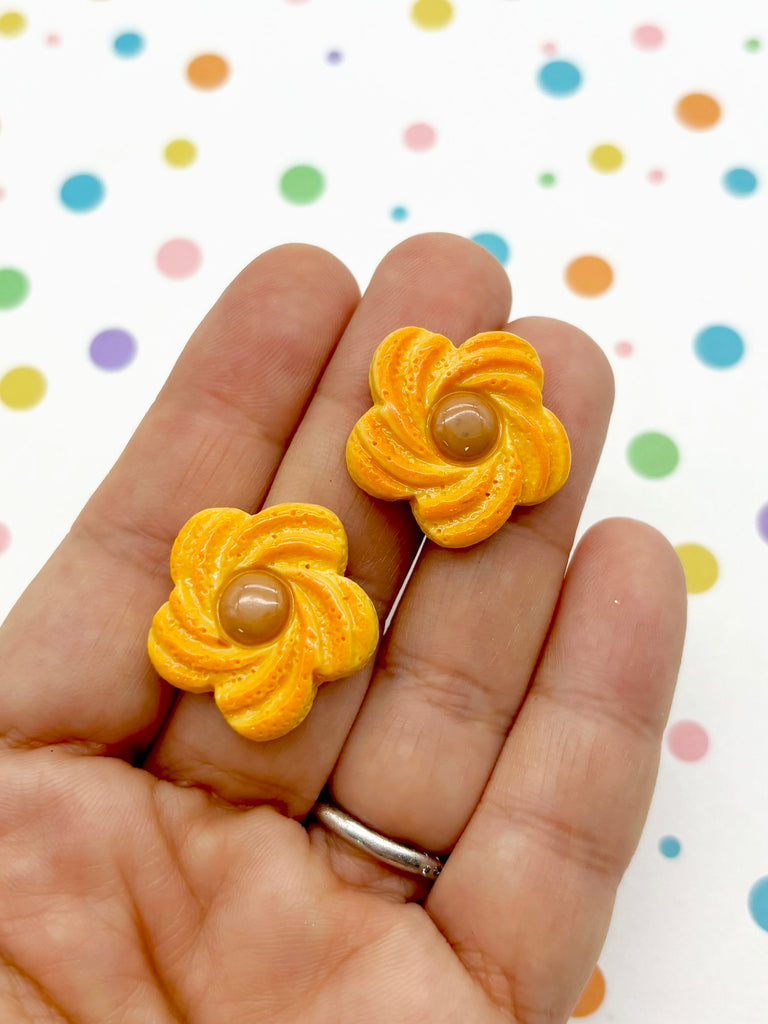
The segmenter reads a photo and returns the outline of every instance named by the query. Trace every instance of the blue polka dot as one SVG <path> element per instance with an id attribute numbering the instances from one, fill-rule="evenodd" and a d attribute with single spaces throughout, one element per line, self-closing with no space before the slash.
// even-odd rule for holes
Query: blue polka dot
<path id="1" fill-rule="evenodd" d="M 757 925 L 768 932 L 768 876 L 764 876 L 756 881 L 752 887 L 749 894 L 748 901 L 749 912 Z"/>
<path id="2" fill-rule="evenodd" d="M 538 77 L 539 84 L 544 91 L 554 96 L 566 96 L 578 89 L 582 81 L 582 77 L 578 68 L 572 63 L 561 60 L 556 60 L 548 63 L 540 69 Z"/>
<path id="3" fill-rule="evenodd" d="M 104 196 L 105 191 L 103 183 L 96 176 L 89 174 L 79 174 L 71 177 L 64 182 L 60 191 L 61 202 L 69 209 L 78 212 L 90 211 L 100 204 Z"/>
<path id="4" fill-rule="evenodd" d="M 681 851 L 681 845 L 678 839 L 673 836 L 664 836 L 659 842 L 659 850 L 664 857 L 671 858 L 677 857 Z"/>
<path id="5" fill-rule="evenodd" d="M 122 57 L 133 57 L 138 55 L 143 51 L 145 44 L 144 39 L 138 33 L 132 32 L 126 32 L 116 37 L 113 43 L 116 54 Z"/>
<path id="6" fill-rule="evenodd" d="M 482 246 L 498 259 L 502 264 L 506 264 L 510 257 L 510 248 L 507 242 L 500 235 L 488 232 L 480 233 L 474 235 L 471 240 Z"/>
<path id="7" fill-rule="evenodd" d="M 748 169 L 744 168 L 732 168 L 724 174 L 722 181 L 724 188 L 731 194 L 735 196 L 745 196 L 749 195 L 755 191 L 758 183 L 756 175 Z"/>
<path id="8" fill-rule="evenodd" d="M 715 368 L 726 368 L 732 366 L 742 358 L 744 351 L 744 343 L 740 335 L 733 329 L 724 325 L 712 325 L 705 328 L 698 333 L 694 341 L 694 349 L 697 356 L 705 365 Z"/>
<path id="9" fill-rule="evenodd" d="M 399 222 L 404 221 L 408 216 L 408 211 L 405 207 L 401 206 L 395 206 L 391 211 L 390 215 L 393 220 Z"/>

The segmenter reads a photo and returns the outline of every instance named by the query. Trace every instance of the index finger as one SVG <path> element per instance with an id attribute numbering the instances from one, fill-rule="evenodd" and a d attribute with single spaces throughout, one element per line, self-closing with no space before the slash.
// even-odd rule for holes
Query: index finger
<path id="1" fill-rule="evenodd" d="M 63 543 L 12 611 L 0 635 L 0 732 L 7 746 L 70 742 L 126 756 L 148 744 L 169 706 L 172 690 L 158 680 L 146 657 L 146 635 L 151 616 L 168 594 L 168 555 L 173 538 L 190 515 L 207 505 L 250 507 L 261 502 L 317 380 L 358 301 L 359 293 L 351 274 L 331 254 L 307 245 L 287 245 L 267 252 L 251 263 L 231 284 L 195 332 L 158 397 L 110 474 L 90 501 Z"/>

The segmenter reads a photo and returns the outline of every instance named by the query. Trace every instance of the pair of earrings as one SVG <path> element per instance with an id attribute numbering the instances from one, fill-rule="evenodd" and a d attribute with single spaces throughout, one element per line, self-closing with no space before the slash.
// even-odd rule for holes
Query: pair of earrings
<path id="1" fill-rule="evenodd" d="M 378 619 L 369 597 L 345 575 L 348 539 L 336 514 L 316 504 L 281 504 L 251 515 L 234 508 L 207 509 L 193 516 L 175 539 L 170 561 L 173 592 L 154 617 L 148 640 L 149 659 L 162 678 L 185 691 L 214 693 L 216 703 L 232 728 L 253 741 L 275 740 L 297 727 L 310 711 L 319 684 L 352 675 L 370 660 L 379 641 Z M 543 371 L 536 352 L 528 342 L 507 332 L 480 333 L 456 348 L 445 336 L 408 326 L 392 333 L 378 346 L 369 369 L 373 405 L 354 426 L 346 447 L 347 469 L 357 485 L 377 499 L 409 500 L 417 523 L 429 539 L 444 547 L 461 548 L 485 540 L 502 526 L 516 505 L 535 505 L 553 494 L 565 483 L 570 467 L 570 447 L 563 426 L 542 403 Z"/>

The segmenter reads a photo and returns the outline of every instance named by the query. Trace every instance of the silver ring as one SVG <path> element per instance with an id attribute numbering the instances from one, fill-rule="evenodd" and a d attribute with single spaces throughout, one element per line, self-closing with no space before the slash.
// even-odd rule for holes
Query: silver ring
<path id="1" fill-rule="evenodd" d="M 409 873 L 415 874 L 434 880 L 439 876 L 444 864 L 443 860 L 435 855 L 395 841 L 369 828 L 353 817 L 332 804 L 320 801 L 315 805 L 312 812 L 316 819 L 332 832 L 376 859 L 388 865 Z"/>

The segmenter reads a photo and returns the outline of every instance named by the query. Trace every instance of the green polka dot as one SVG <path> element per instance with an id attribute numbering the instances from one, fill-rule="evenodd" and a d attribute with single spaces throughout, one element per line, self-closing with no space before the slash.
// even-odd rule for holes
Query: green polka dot
<path id="1" fill-rule="evenodd" d="M 12 268 L 0 268 L 0 309 L 10 309 L 20 304 L 27 296 L 29 289 L 29 283 L 27 277 L 19 270 Z"/>
<path id="2" fill-rule="evenodd" d="M 749 52 L 758 52 L 761 48 L 761 41 L 756 38 L 750 38 L 745 41 L 744 45 L 745 49 Z"/>
<path id="3" fill-rule="evenodd" d="M 324 191 L 325 183 L 322 173 L 314 167 L 306 165 L 298 165 L 288 169 L 282 176 L 280 182 L 280 189 L 284 197 L 291 202 L 299 204 L 306 204 L 315 201 Z"/>
<path id="4" fill-rule="evenodd" d="M 18 366 L 5 373 L 0 379 L 0 401 L 8 407 L 15 410 L 25 410 L 37 405 L 43 398 L 47 390 L 47 382 L 43 373 L 34 367 L 26 366 Z"/>
<path id="5" fill-rule="evenodd" d="M 627 450 L 627 458 L 632 468 L 640 475 L 649 478 L 658 478 L 666 476 L 673 472 L 679 462 L 679 451 L 674 441 L 666 435 L 656 432 L 646 432 L 635 437 L 630 443 Z"/>
<path id="6" fill-rule="evenodd" d="M 555 175 L 549 172 L 545 172 L 540 175 L 538 179 L 539 184 L 544 187 L 550 187 L 556 184 L 556 179 Z"/>

